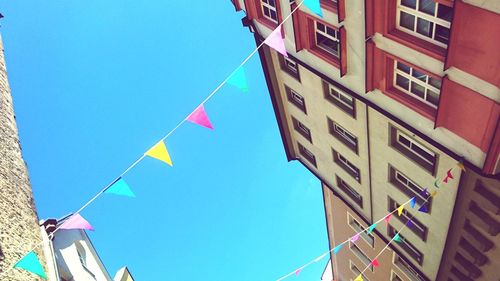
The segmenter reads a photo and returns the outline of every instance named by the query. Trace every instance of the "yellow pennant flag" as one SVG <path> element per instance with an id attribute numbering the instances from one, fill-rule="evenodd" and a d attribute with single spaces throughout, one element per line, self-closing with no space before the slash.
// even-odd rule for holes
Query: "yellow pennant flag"
<path id="1" fill-rule="evenodd" d="M 437 193 L 437 191 L 433 191 L 430 195 L 431 197 L 435 197 Z"/>
<path id="2" fill-rule="evenodd" d="M 402 206 L 398 207 L 397 212 L 398 210 L 398 216 L 401 216 L 403 212 L 404 208 L 404 205 L 400 205 Z"/>
<path id="3" fill-rule="evenodd" d="M 461 162 L 457 163 L 457 165 L 461 170 L 465 172 L 466 170 L 465 171 L 465 167 L 463 163 L 464 162 Z"/>
<path id="4" fill-rule="evenodd" d="M 162 140 L 155 145 L 146 152 L 145 155 L 155 158 L 161 161 L 166 163 L 171 166 L 173 166 L 173 164 L 165 144 L 163 140 Z"/>
<path id="5" fill-rule="evenodd" d="M 355 281 L 364 281 L 364 280 L 361 274 L 360 275 L 356 277 L 357 278 L 353 280 Z"/>

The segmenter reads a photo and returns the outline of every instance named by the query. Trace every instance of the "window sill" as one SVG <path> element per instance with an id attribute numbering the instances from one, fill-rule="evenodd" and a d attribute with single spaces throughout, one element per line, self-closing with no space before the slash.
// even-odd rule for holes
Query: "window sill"
<path id="1" fill-rule="evenodd" d="M 394 29 L 386 34 L 386 37 L 404 45 L 434 58 L 443 62 L 445 61 L 446 55 L 446 49 L 433 44 L 424 40 L 415 37 L 402 31 Z"/>
<path id="2" fill-rule="evenodd" d="M 261 18 L 256 19 L 258 23 L 259 23 L 266 26 L 267 27 L 272 30 L 275 30 L 278 26 L 278 24 L 264 17 L 259 17 Z"/>
<path id="3" fill-rule="evenodd" d="M 412 97 L 408 94 L 404 93 L 392 87 L 383 92 L 383 93 L 397 101 L 410 108 L 418 113 L 423 116 L 434 122 L 436 118 L 437 109 L 418 101 L 417 99 Z"/>
<path id="4" fill-rule="evenodd" d="M 327 52 L 316 46 L 315 46 L 309 50 L 311 53 L 317 56 L 328 63 L 339 69 L 340 69 L 340 59 Z"/>

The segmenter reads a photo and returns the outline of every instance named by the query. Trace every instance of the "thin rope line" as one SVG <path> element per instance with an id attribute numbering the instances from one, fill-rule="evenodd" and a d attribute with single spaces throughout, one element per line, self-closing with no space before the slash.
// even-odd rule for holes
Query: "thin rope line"
<path id="1" fill-rule="evenodd" d="M 79 209 L 72 215 L 78 214 L 81 212 L 92 203 L 100 196 L 110 187 L 126 174 L 142 160 L 147 156 L 144 154 L 137 159 L 130 165 L 117 177 L 102 189 L 93 197 L 88 201 Z M 265 40 L 255 48 L 250 55 L 246 57 L 240 65 L 235 69 L 201 102 L 198 106 L 205 104 L 209 100 L 221 89 L 238 70 L 253 57 L 264 44 Z M 185 123 L 192 112 L 188 115 L 163 137 L 159 141 L 163 141 L 169 137 L 173 133 L 184 123 Z M 278 25 L 276 29 L 281 27 L 303 3 L 306 0 L 302 0 L 280 24 Z M 19 260 L 10 266 L 7 270 L 0 274 L 0 278 L 3 277 L 13 269 L 13 267 Z M 28 253 L 36 249 L 43 244 L 43 239 L 31 249 Z M 53 235 L 59 230 L 62 224 L 51 233 Z"/>

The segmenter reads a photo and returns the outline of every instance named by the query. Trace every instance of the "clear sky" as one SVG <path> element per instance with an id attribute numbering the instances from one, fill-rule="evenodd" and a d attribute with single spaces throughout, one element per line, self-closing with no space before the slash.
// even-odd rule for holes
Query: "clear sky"
<path id="1" fill-rule="evenodd" d="M 28 165 L 40 218 L 60 217 L 76 210 L 127 167 L 196 107 L 255 47 L 253 36 L 241 23 L 242 13 L 236 13 L 229 0 L 219 1 L 137 1 L 123 0 L 51 1 L 26 0 L 0 2 L 0 11 L 5 17 L 1 22 L 8 71 L 24 155 Z M 174 162 L 173 169 L 153 159 L 146 159 L 124 177 L 136 194 L 136 199 L 107 195 L 101 197 L 81 213 L 97 230 L 89 235 L 112 276 L 120 266 L 128 265 L 136 280 L 241 280 L 274 280 L 328 250 L 320 182 L 298 162 L 287 162 L 258 56 L 246 64 L 250 90 L 246 95 L 227 85 L 205 105 L 215 128 L 214 132 L 187 122 L 168 139 L 167 144 Z M 318 281 L 327 259 L 303 271 L 296 280 Z"/>

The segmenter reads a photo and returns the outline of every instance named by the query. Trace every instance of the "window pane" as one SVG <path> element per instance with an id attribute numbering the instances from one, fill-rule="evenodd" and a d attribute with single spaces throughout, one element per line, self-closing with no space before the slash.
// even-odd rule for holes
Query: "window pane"
<path id="1" fill-rule="evenodd" d="M 439 94 L 433 91 L 429 90 L 427 90 L 427 101 L 428 101 L 433 104 L 437 106 L 439 101 Z"/>
<path id="2" fill-rule="evenodd" d="M 434 0 L 420 0 L 419 3 L 419 11 L 423 12 L 430 15 L 434 16 L 435 11 L 435 7 L 436 3 L 435 4 Z"/>
<path id="3" fill-rule="evenodd" d="M 401 26 L 409 29 L 412 31 L 414 31 L 415 27 L 415 17 L 412 15 L 401 11 L 400 14 L 400 24 Z"/>
<path id="4" fill-rule="evenodd" d="M 398 74 L 397 73 L 396 80 L 396 84 L 406 90 L 409 90 L 409 79 L 406 78 Z"/>
<path id="5" fill-rule="evenodd" d="M 417 32 L 423 35 L 430 37 L 432 37 L 433 27 L 433 23 L 430 22 L 421 18 L 417 18 Z"/>
<path id="6" fill-rule="evenodd" d="M 269 17 L 270 16 L 269 9 L 267 7 L 263 7 L 264 14 Z"/>
<path id="7" fill-rule="evenodd" d="M 412 76 L 424 82 L 428 82 L 425 80 L 427 79 L 427 75 L 415 69 L 413 69 Z"/>
<path id="8" fill-rule="evenodd" d="M 451 18 L 453 13 L 452 14 L 453 9 L 447 6 L 440 4 L 438 6 L 438 11 L 437 16 L 440 18 L 449 22 L 451 22 Z"/>
<path id="9" fill-rule="evenodd" d="M 411 142 L 407 139 L 401 135 L 399 135 L 398 139 L 400 143 L 401 143 L 408 147 L 408 148 L 411 147 Z"/>
<path id="10" fill-rule="evenodd" d="M 425 96 L 425 88 L 417 83 L 413 82 L 411 84 L 411 92 L 416 95 L 422 98 L 426 97 Z"/>
<path id="11" fill-rule="evenodd" d="M 429 154 L 429 153 L 421 148 L 417 145 L 413 145 L 412 147 L 412 151 L 413 150 L 418 154 L 429 161 L 429 162 L 433 163 L 434 161 L 434 155 Z"/>
<path id="12" fill-rule="evenodd" d="M 351 106 L 352 107 L 353 102 L 352 98 L 347 97 L 343 95 L 341 95 L 340 98 L 343 102 Z"/>
<path id="13" fill-rule="evenodd" d="M 317 32 L 316 34 L 317 44 L 320 47 L 336 56 L 338 56 L 338 42 L 324 36 Z"/>
<path id="14" fill-rule="evenodd" d="M 276 21 L 277 19 L 277 15 L 275 11 L 271 10 L 271 18 L 275 19 Z"/>
<path id="15" fill-rule="evenodd" d="M 275 0 L 268 0 L 268 2 L 271 6 L 276 7 Z"/>
<path id="16" fill-rule="evenodd" d="M 401 0 L 401 4 L 408 7 L 415 9 L 416 9 L 416 0 Z"/>
<path id="17" fill-rule="evenodd" d="M 429 84 L 433 86 L 438 89 L 442 88 L 441 87 L 441 80 L 433 78 L 434 77 L 429 77 Z"/>
<path id="18" fill-rule="evenodd" d="M 326 29 L 328 35 L 332 35 L 330 36 L 337 38 L 337 36 L 335 30 L 332 29 L 328 27 Z"/>
<path id="19" fill-rule="evenodd" d="M 322 24 L 318 22 L 317 23 L 317 29 L 321 31 L 325 32 L 325 26 Z"/>
<path id="20" fill-rule="evenodd" d="M 409 74 L 410 74 L 410 69 L 412 69 L 408 66 L 402 63 L 398 62 L 397 63 L 397 67 L 398 69 L 403 71 Z"/>
<path id="21" fill-rule="evenodd" d="M 436 24 L 435 40 L 436 40 L 447 45 L 449 41 L 450 31 L 449 29 L 438 24 Z"/>

